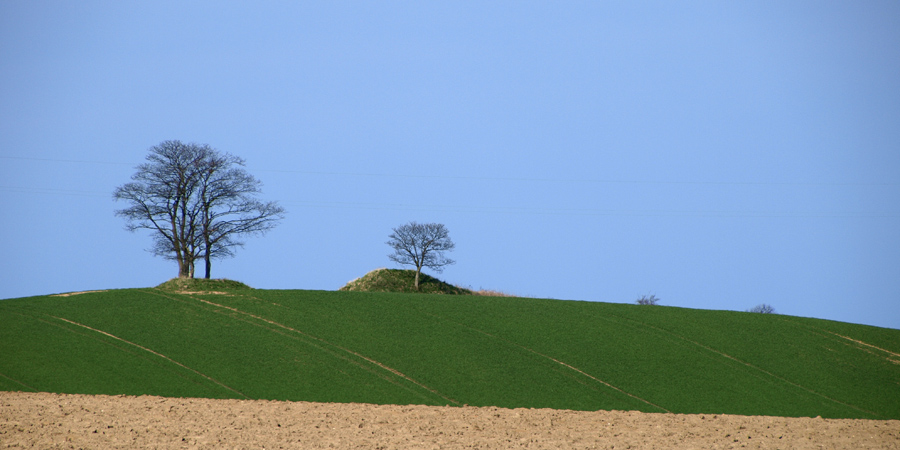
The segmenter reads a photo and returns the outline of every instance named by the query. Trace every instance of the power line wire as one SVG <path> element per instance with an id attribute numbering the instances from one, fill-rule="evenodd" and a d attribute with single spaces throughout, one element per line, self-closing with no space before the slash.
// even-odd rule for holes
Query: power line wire
<path id="1" fill-rule="evenodd" d="M 94 191 L 85 191 L 65 189 L 43 188 L 24 187 L 16 186 L 0 186 L 0 190 L 8 192 L 37 194 L 54 195 L 90 196 L 91 197 L 104 197 L 111 198 L 111 194 L 106 194 Z"/>
<path id="2" fill-rule="evenodd" d="M 560 208 L 496 206 L 449 205 L 323 201 L 308 201 L 288 200 L 280 203 L 308 208 L 333 209 L 416 211 L 458 213 L 519 215 L 582 216 L 656 217 L 738 218 L 899 218 L 900 213 L 856 211 L 852 212 L 830 211 L 746 211 L 724 210 L 625 210 L 578 208 Z M 103 197 L 110 198 L 110 194 L 93 191 L 13 186 L 0 186 L 0 191 L 30 194 L 94 197 Z"/>
<path id="3" fill-rule="evenodd" d="M 510 214 L 539 215 L 613 216 L 640 217 L 708 217 L 712 218 L 747 217 L 774 218 L 899 218 L 900 213 L 870 212 L 808 211 L 756 211 L 700 210 L 613 210 L 582 208 L 551 208 L 529 207 L 433 205 L 421 205 L 386 203 L 341 202 L 299 201 L 288 201 L 281 203 L 298 205 L 302 207 L 335 209 L 387 210 L 410 211 L 429 211 L 463 213 Z"/>
<path id="4" fill-rule="evenodd" d="M 900 213 L 880 212 L 762 211 L 680 210 L 615 210 L 563 208 L 451 205 L 419 205 L 391 203 L 330 202 L 316 201 L 288 201 L 282 203 L 311 208 L 423 211 L 495 214 L 554 215 L 628 216 L 641 217 L 645 216 L 686 217 L 789 217 L 833 218 L 838 217 L 874 218 L 891 218 L 900 217 Z M 288 173 L 311 175 L 396 178 L 447 179 L 493 181 L 591 183 L 714 185 L 813 185 L 836 186 L 866 185 L 873 186 L 896 186 L 900 183 L 811 183 L 789 182 L 734 182 L 700 181 L 608 180 L 461 176 L 451 175 L 420 175 L 307 171 L 279 169 L 275 170 L 258 169 L 263 172 Z M 109 194 L 91 191 L 13 186 L 0 186 L 0 190 L 8 192 L 53 195 L 108 197 Z M 0 156 L 1 159 L 87 164 L 136 165 L 131 163 L 13 156 Z"/>
<path id="5" fill-rule="evenodd" d="M 506 177 L 487 177 L 452 175 L 429 175 L 341 172 L 308 171 L 277 169 L 256 169 L 260 172 L 281 173 L 292 173 L 308 175 L 344 176 L 367 177 L 392 178 L 435 179 L 491 181 L 535 182 L 556 183 L 584 183 L 607 184 L 645 184 L 668 185 L 733 185 L 764 186 L 768 185 L 777 186 L 900 186 L 900 183 L 844 182 L 784 182 L 740 181 L 696 181 L 674 180 L 638 180 L 616 179 L 581 179 Z"/>
<path id="6" fill-rule="evenodd" d="M 728 185 L 763 186 L 900 186 L 899 182 L 793 182 L 771 181 L 740 181 L 678 180 L 594 179 L 535 178 L 521 177 L 496 177 L 449 175 L 370 173 L 362 172 L 338 172 L 280 169 L 262 169 L 254 169 L 259 172 L 298 174 L 304 175 L 385 178 L 440 179 L 457 180 L 558 183 L 628 184 L 667 185 L 704 185 L 723 186 Z M 10 156 L 0 156 L 0 159 L 23 160 L 46 162 L 58 162 L 88 164 L 123 165 L 137 166 L 138 163 L 81 160 Z"/>
<path id="7" fill-rule="evenodd" d="M 116 165 L 126 165 L 135 166 L 138 164 L 120 162 L 98 161 L 81 160 L 59 159 L 29 157 L 8 156 L 0 156 L 0 159 L 23 160 L 47 162 L 57 162 L 74 163 L 93 164 Z"/>

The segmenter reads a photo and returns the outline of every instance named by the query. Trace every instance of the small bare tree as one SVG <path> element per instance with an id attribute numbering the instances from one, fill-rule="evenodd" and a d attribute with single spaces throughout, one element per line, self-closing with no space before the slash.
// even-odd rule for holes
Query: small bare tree
<path id="1" fill-rule="evenodd" d="M 428 267 L 438 273 L 442 272 L 444 266 L 454 264 L 453 260 L 446 257 L 443 252 L 453 250 L 455 245 L 449 237 L 449 233 L 444 225 L 435 223 L 419 224 L 414 221 L 393 229 L 390 240 L 386 243 L 394 249 L 394 253 L 387 255 L 391 260 L 402 265 L 412 265 L 416 267 L 415 282 L 415 289 L 419 291 L 419 275 L 423 267 Z"/>
<path id="2" fill-rule="evenodd" d="M 748 312 L 754 313 L 769 314 L 774 314 L 776 309 L 772 306 L 767 304 L 760 304 L 748 310 Z"/>
<path id="3" fill-rule="evenodd" d="M 638 299 L 637 299 L 635 303 L 639 305 L 656 305 L 659 300 L 656 296 L 651 294 L 652 295 L 643 295 Z"/>

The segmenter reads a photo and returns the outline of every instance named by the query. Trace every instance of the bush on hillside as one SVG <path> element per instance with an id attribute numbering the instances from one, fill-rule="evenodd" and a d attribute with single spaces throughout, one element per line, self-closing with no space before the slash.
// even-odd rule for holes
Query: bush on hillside
<path id="1" fill-rule="evenodd" d="M 774 314 L 775 310 L 773 306 L 766 304 L 760 304 L 748 310 L 748 312 L 754 313 L 769 314 Z"/>
<path id="2" fill-rule="evenodd" d="M 643 295 L 638 299 L 636 300 L 636 304 L 641 305 L 656 305 L 659 300 L 655 295 Z"/>

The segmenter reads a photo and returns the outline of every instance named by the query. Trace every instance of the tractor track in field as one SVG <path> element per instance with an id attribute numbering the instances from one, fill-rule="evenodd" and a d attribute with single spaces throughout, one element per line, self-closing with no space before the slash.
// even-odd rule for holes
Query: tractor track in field
<path id="1" fill-rule="evenodd" d="M 672 331 L 642 322 L 638 322 L 628 318 L 616 316 L 621 319 L 632 323 L 638 326 L 645 327 L 652 330 L 675 337 L 685 342 L 747 367 L 766 376 L 821 398 L 856 410 L 870 415 L 874 417 L 880 417 L 880 415 L 874 412 L 866 410 L 855 405 L 844 402 L 833 398 L 790 380 L 786 378 L 724 352 L 709 346 L 693 340 Z"/>
<path id="2" fill-rule="evenodd" d="M 499 340 L 545 359 L 570 370 L 608 388 L 625 395 L 640 402 L 658 409 L 666 413 L 672 413 L 669 410 L 611 384 L 580 369 L 560 360 L 513 341 L 457 321 L 439 316 L 431 313 L 423 312 L 423 313 L 440 320 L 452 323 L 459 326 L 489 337 L 493 339 Z"/>
<path id="3" fill-rule="evenodd" d="M 229 311 L 242 317 L 238 319 L 254 325 L 261 325 L 259 321 L 292 334 L 301 336 L 309 340 L 315 341 L 328 347 L 329 349 L 318 346 L 321 350 L 335 353 L 333 349 L 361 360 L 378 369 L 384 374 L 386 372 L 438 397 L 452 405 L 461 406 L 460 402 L 436 390 L 390 366 L 360 353 L 304 331 L 289 326 L 236 308 L 207 300 L 189 293 L 188 297 L 195 301 L 224 310 Z M 406 389 L 407 387 L 388 376 L 376 374 L 387 381 Z M 184 301 L 156 292 L 151 293 L 176 301 Z M 368 370 L 368 368 L 361 365 L 358 361 L 344 357 L 342 358 Z M 246 319 L 253 319 L 256 323 Z"/>
<path id="4" fill-rule="evenodd" d="M 246 399 L 250 399 L 245 394 L 209 376 L 171 358 L 165 355 L 151 349 L 112 334 L 65 318 L 49 315 L 47 316 L 103 335 L 132 346 L 161 358 L 168 362 L 190 371 L 212 382 L 217 385 Z"/>

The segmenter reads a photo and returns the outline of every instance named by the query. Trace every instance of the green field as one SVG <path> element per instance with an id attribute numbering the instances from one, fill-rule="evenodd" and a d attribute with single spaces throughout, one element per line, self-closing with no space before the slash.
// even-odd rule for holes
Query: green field
<path id="1" fill-rule="evenodd" d="M 266 399 L 389 404 L 457 405 L 689 413 L 806 416 L 837 418 L 900 419 L 900 330 L 779 315 L 542 299 L 364 292 L 232 289 L 224 287 L 221 293 L 190 294 L 155 288 L 116 290 L 61 297 L 45 296 L 0 301 L 0 390 L 70 393 Z"/>

